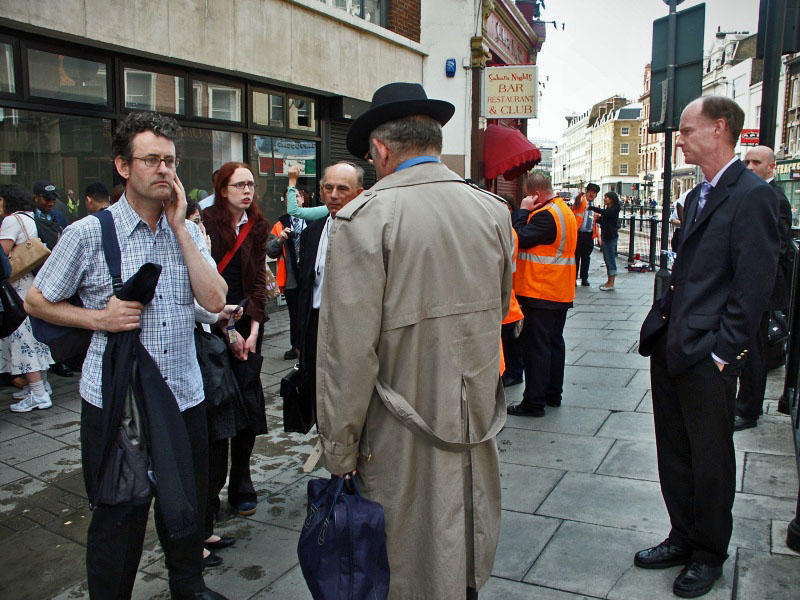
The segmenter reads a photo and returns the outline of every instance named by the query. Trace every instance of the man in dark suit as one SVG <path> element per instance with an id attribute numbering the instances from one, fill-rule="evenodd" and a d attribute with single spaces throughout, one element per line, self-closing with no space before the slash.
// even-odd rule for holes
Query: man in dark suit
<path id="1" fill-rule="evenodd" d="M 695 597 L 707 593 L 721 574 L 731 534 L 736 474 L 733 435 L 736 380 L 748 355 L 748 347 L 772 291 L 777 264 L 779 243 L 775 214 L 773 210 L 774 192 L 763 180 L 745 168 L 733 152 L 745 120 L 741 108 L 729 98 L 708 95 L 691 102 L 682 113 L 678 143 L 687 163 L 699 165 L 707 181 L 693 189 L 686 199 L 683 233 L 667 289 L 655 303 L 643 324 L 640 337 L 640 354 L 651 357 L 651 376 L 655 429 L 661 489 L 672 525 L 669 535 L 661 544 L 636 553 L 634 563 L 641 568 L 663 568 L 685 564 L 673 585 L 673 592 L 680 597 Z"/>
<path id="2" fill-rule="evenodd" d="M 325 268 L 328 236 L 332 222 L 339 210 L 363 192 L 363 181 L 364 173 L 362 168 L 350 162 L 340 162 L 325 168 L 320 185 L 321 198 L 330 211 L 327 218 L 313 221 L 308 224 L 301 237 L 299 264 L 300 285 L 298 295 L 298 317 L 299 321 L 297 338 L 300 352 L 300 367 L 304 375 L 308 390 L 314 394 L 316 377 L 315 371 L 316 361 L 317 329 Z"/>
<path id="3" fill-rule="evenodd" d="M 756 146 L 748 151 L 744 160 L 745 166 L 767 182 L 776 193 L 773 208 L 777 215 L 780 244 L 780 252 L 777 272 L 768 308 L 763 314 L 757 330 L 752 340 L 747 361 L 743 369 L 736 401 L 736 411 L 734 430 L 738 431 L 755 427 L 762 412 L 767 378 L 768 327 L 772 311 L 787 310 L 790 300 L 790 289 L 793 254 L 791 244 L 791 205 L 783 192 L 774 179 L 776 160 L 773 150 L 766 146 Z"/>

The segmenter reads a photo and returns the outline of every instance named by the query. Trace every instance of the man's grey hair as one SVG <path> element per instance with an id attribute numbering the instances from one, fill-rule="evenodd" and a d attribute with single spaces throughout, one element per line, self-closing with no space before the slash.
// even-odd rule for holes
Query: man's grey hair
<path id="1" fill-rule="evenodd" d="M 376 139 L 385 144 L 394 155 L 401 156 L 416 151 L 432 151 L 439 155 L 442 150 L 442 125 L 433 118 L 425 115 L 413 115 L 389 121 L 378 126 L 370 133 L 370 149 L 373 147 L 372 140 Z"/>
<path id="2" fill-rule="evenodd" d="M 132 145 L 134 137 L 140 133 L 151 130 L 155 135 L 164 137 L 172 141 L 175 146 L 176 156 L 180 156 L 182 135 L 182 130 L 174 118 L 154 112 L 131 112 L 118 126 L 112 141 L 112 154 L 115 159 L 118 155 L 129 162 L 132 157 L 133 150 Z"/>
<path id="3" fill-rule="evenodd" d="M 527 194 L 531 195 L 537 192 L 541 192 L 552 193 L 552 185 L 551 180 L 543 171 L 536 171 L 527 176 L 524 183 L 524 189 Z"/>
<path id="4" fill-rule="evenodd" d="M 364 169 L 355 163 L 350 161 L 340 161 L 328 166 L 324 169 L 322 177 L 320 183 L 322 185 L 326 182 L 327 178 L 327 174 L 329 169 L 335 166 L 342 165 L 347 165 L 353 168 L 356 172 L 357 188 L 363 188 L 364 178 Z"/>

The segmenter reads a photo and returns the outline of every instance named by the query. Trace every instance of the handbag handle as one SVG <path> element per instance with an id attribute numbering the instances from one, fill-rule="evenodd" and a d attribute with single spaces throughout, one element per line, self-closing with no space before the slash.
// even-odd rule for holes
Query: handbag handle
<path id="1" fill-rule="evenodd" d="M 19 215 L 19 211 L 12 214 L 16 219 L 25 237 L 25 245 L 29 244 L 31 239 L 24 224 Z"/>

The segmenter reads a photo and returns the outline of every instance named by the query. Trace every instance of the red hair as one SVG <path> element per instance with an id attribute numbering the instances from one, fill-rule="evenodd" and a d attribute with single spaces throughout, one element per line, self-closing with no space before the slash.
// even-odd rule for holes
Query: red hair
<path id="1" fill-rule="evenodd" d="M 239 162 L 228 162 L 221 167 L 214 178 L 214 204 L 205 209 L 204 213 L 221 224 L 219 230 L 221 241 L 225 251 L 234 246 L 236 240 L 234 215 L 229 208 L 227 199 L 222 194 L 222 190 L 226 188 L 234 172 L 239 168 L 245 168 L 252 173 L 252 169 L 248 164 Z M 254 226 L 260 221 L 265 220 L 257 204 L 254 191 L 253 201 L 246 210 L 248 220 Z"/>

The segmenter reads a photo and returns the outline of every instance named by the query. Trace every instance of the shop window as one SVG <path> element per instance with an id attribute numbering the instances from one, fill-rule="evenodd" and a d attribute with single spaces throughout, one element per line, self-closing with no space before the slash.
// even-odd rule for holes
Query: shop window
<path id="1" fill-rule="evenodd" d="M 281 128 L 285 128 L 284 96 L 267 92 L 253 91 L 253 123 L 261 126 Z"/>
<path id="2" fill-rule="evenodd" d="M 317 128 L 315 114 L 315 102 L 309 99 L 289 96 L 289 128 L 298 130 L 315 132 Z"/>
<path id="3" fill-rule="evenodd" d="M 140 110 L 147 110 L 184 115 L 184 78 L 166 74 L 124 67 L 125 107 L 129 109 Z"/>
<path id="4" fill-rule="evenodd" d="M 14 60 L 13 45 L 5 43 L 0 43 L 0 92 L 12 93 L 16 93 L 16 87 L 14 67 Z"/>
<path id="5" fill-rule="evenodd" d="M 317 142 L 270 136 L 253 136 L 253 145 L 251 155 L 251 167 L 256 178 L 257 186 L 256 191 L 260 208 L 270 222 L 273 222 L 287 211 L 282 196 L 288 185 L 288 168 L 296 164 L 300 168 L 299 189 L 304 189 L 312 196 L 316 196 L 317 188 Z"/>
<path id="6" fill-rule="evenodd" d="M 209 118 L 227 121 L 240 122 L 241 118 L 242 88 L 215 83 L 195 80 L 193 84 L 194 116 Z"/>
<path id="7" fill-rule="evenodd" d="M 30 95 L 38 97 L 97 105 L 108 105 L 107 68 L 106 63 L 33 49 L 28 49 L 28 67 L 30 86 Z"/>
<path id="8" fill-rule="evenodd" d="M 378 25 L 382 24 L 382 0 L 319 0 L 324 4 L 343 10 L 353 16 L 358 17 Z"/>
<path id="9" fill-rule="evenodd" d="M 187 127 L 183 127 L 183 140 L 178 175 L 188 195 L 199 200 L 213 193 L 212 174 L 224 164 L 231 161 L 242 162 L 244 149 L 243 134 L 234 132 Z"/>
<path id="10" fill-rule="evenodd" d="M 4 108 L 0 108 L 0 184 L 18 183 L 29 190 L 38 179 L 49 179 L 55 184 L 63 202 L 68 205 L 71 198 L 73 210 L 67 210 L 66 216 L 70 221 L 87 214 L 82 193 L 91 182 L 102 181 L 110 190 L 112 186 L 111 145 L 112 129 L 110 120 Z"/>

